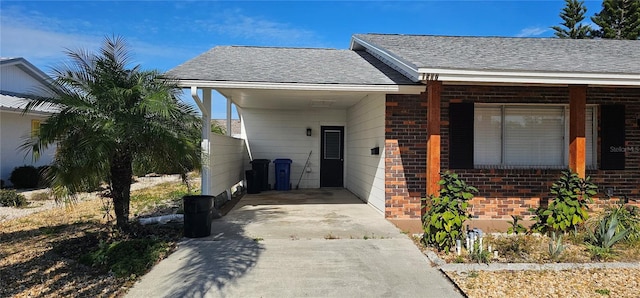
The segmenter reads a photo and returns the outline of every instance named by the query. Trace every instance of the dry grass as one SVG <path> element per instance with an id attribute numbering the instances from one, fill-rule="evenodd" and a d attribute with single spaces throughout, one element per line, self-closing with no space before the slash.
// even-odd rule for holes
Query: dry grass
<path id="1" fill-rule="evenodd" d="M 450 272 L 446 274 L 471 298 L 476 297 L 592 297 L 638 297 L 640 290 L 640 269 L 578 269 L 574 270 L 552 271 L 499 271 L 495 272 L 477 271 L 466 273 Z"/>
<path id="2" fill-rule="evenodd" d="M 134 280 L 130 278 L 117 278 L 107 272 L 83 265 L 77 261 L 79 256 L 95 249 L 101 240 L 113 239 L 121 236 L 114 232 L 112 223 L 108 221 L 113 215 L 112 211 L 105 213 L 105 200 L 94 198 L 63 207 L 58 207 L 0 223 L 0 279 L 2 283 L 0 290 L 0 297 L 61 297 L 76 296 L 99 297 L 113 297 L 121 295 Z M 168 183 L 156 188 L 132 192 L 133 196 L 154 196 L 181 191 L 184 187 L 177 183 Z M 140 215 L 159 211 L 164 208 L 176 208 L 169 203 L 156 202 L 152 204 L 143 204 L 144 200 L 132 203 L 132 214 L 135 209 Z"/>

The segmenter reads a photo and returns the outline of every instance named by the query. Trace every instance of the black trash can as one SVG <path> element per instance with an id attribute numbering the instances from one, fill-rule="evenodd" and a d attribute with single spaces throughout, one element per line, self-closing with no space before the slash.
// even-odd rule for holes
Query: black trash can
<path id="1" fill-rule="evenodd" d="M 245 173 L 247 184 L 247 193 L 250 194 L 255 194 L 260 193 L 260 186 L 256 178 L 256 171 L 254 170 L 246 170 Z"/>
<path id="2" fill-rule="evenodd" d="M 214 196 L 204 195 L 191 195 L 183 197 L 184 211 L 184 236 L 190 238 L 196 238 L 209 236 L 211 233 L 212 209 Z"/>
<path id="3" fill-rule="evenodd" d="M 270 159 L 255 159 L 251 162 L 253 170 L 256 171 L 255 176 L 258 186 L 258 191 L 266 191 L 271 189 L 268 182 L 268 178 Z"/>

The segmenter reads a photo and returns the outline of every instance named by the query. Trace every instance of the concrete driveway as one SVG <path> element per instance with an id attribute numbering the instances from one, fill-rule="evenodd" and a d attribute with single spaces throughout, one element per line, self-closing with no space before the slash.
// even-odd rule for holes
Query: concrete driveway
<path id="1" fill-rule="evenodd" d="M 285 191 L 245 195 L 225 217 L 213 221 L 212 236 L 203 238 L 185 239 L 174 253 L 157 265 L 130 290 L 126 297 L 377 297 L 462 297 L 442 274 L 434 268 L 408 237 L 386 220 L 375 210 L 344 189 Z"/>

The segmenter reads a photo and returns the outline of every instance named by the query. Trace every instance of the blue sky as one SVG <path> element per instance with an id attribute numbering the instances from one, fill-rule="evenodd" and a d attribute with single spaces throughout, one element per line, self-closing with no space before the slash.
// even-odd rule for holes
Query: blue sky
<path id="1" fill-rule="evenodd" d="M 384 33 L 475 36 L 552 37 L 554 32 L 548 27 L 560 24 L 559 13 L 565 1 L 519 1 L 515 0 L 491 1 L 313 1 L 20 1 L 0 0 L 0 57 L 24 57 L 45 72 L 65 58 L 64 49 L 97 49 L 105 35 L 120 35 L 126 38 L 131 46 L 135 62 L 144 68 L 166 71 L 218 45 L 239 45 L 293 47 L 348 48 L 351 35 L 357 33 Z M 217 95 L 214 99 L 213 118 L 225 118 L 225 101 Z M 588 17 L 601 10 L 601 1 L 585 1 Z"/>

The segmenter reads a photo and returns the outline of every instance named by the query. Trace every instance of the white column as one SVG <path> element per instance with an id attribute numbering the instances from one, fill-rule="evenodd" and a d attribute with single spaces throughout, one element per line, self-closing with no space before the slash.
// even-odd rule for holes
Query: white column
<path id="1" fill-rule="evenodd" d="M 202 162 L 201 179 L 201 195 L 214 195 L 212 192 L 211 169 L 212 163 L 210 150 L 211 146 L 210 142 L 211 136 L 211 106 L 212 90 L 208 88 L 203 89 L 202 116 L 202 132 L 201 155 Z"/>

